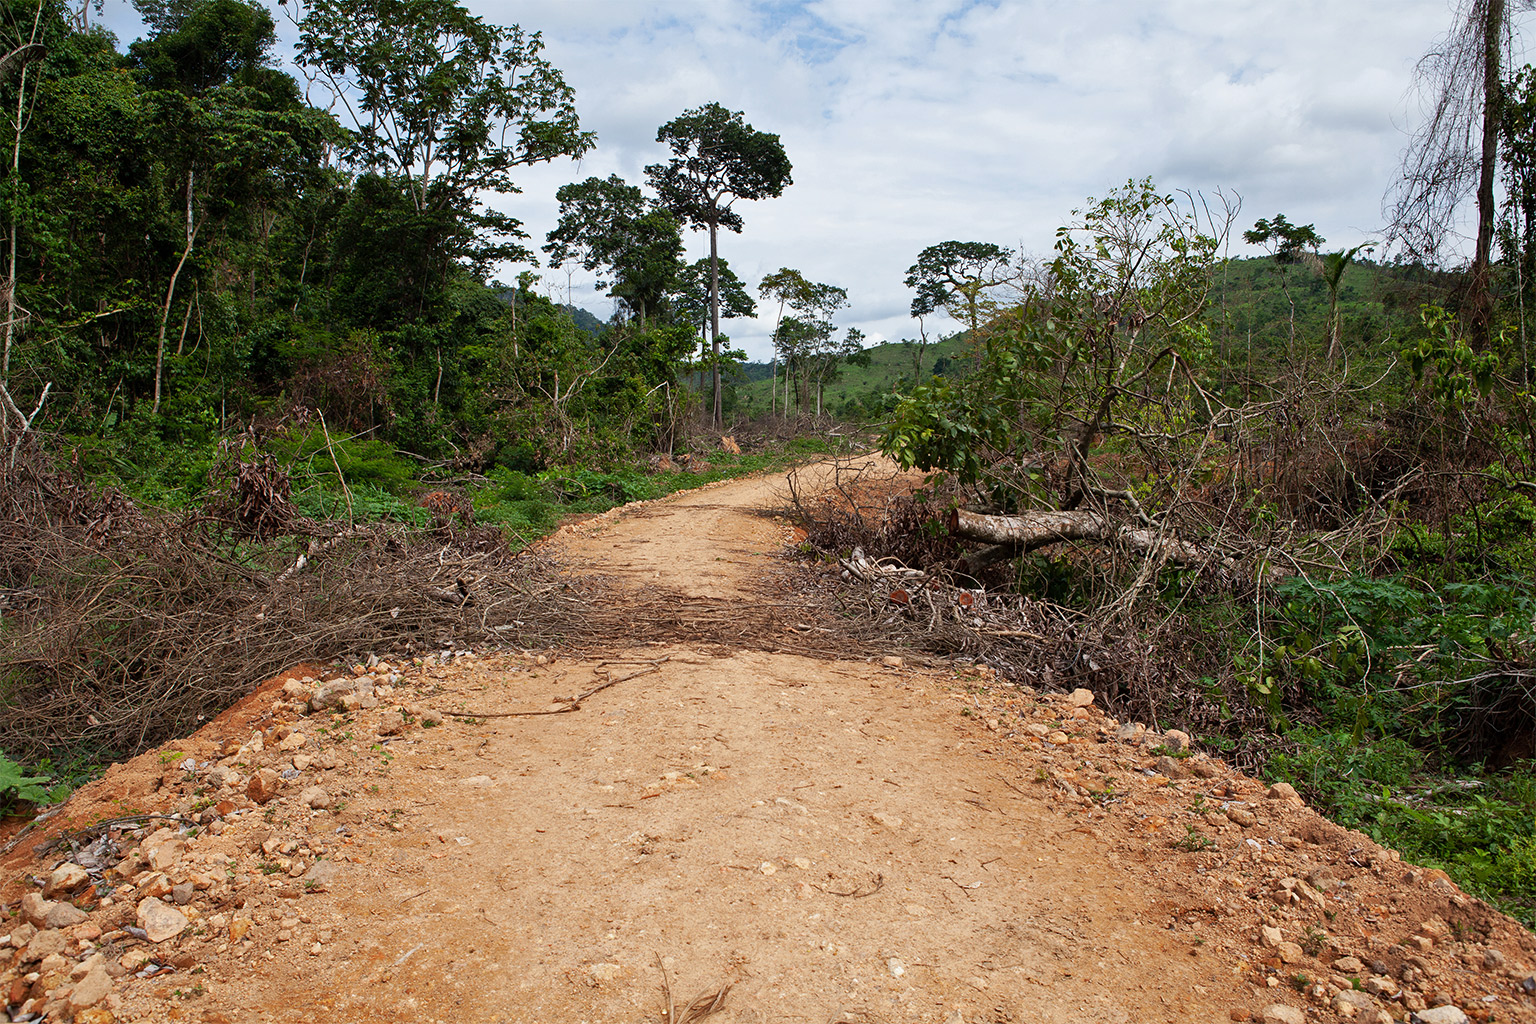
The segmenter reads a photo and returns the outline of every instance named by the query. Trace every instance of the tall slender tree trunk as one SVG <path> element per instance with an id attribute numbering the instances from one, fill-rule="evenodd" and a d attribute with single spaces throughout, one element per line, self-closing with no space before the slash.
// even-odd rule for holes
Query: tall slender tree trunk
<path id="1" fill-rule="evenodd" d="M 720 300 L 717 243 L 717 223 L 711 220 L 710 228 L 711 287 L 710 291 L 711 333 L 712 374 L 713 390 L 712 422 L 718 427 L 723 424 L 722 405 L 722 394 L 720 374 L 719 311 Z"/>
<path id="2" fill-rule="evenodd" d="M 8 229 L 8 262 L 6 284 L 6 317 L 3 354 L 0 358 L 0 384 L 9 385 L 9 363 L 15 335 L 18 309 L 17 290 L 17 216 L 13 205 L 10 214 Z M 14 188 L 19 180 L 19 157 L 25 113 L 25 97 L 26 77 L 30 67 L 26 65 L 21 68 L 14 127 L 14 137 L 11 167 L 11 178 Z"/>
<path id="3" fill-rule="evenodd" d="M 18 237 L 16 213 L 13 205 L 9 216 L 8 233 L 7 277 L 5 282 L 6 302 L 3 353 L 0 353 L 0 387 L 9 388 L 9 363 L 15 337 L 19 304 L 17 296 L 17 241 Z M 12 158 L 10 171 L 13 188 L 19 188 L 19 166 L 20 146 L 26 122 L 26 91 L 27 79 L 33 57 L 23 57 L 18 77 L 17 102 L 13 125 L 14 130 Z M 39 0 L 28 42 L 22 49 L 37 48 L 43 3 Z"/>
<path id="4" fill-rule="evenodd" d="M 177 281 L 193 248 L 200 223 L 194 221 L 194 172 L 189 170 L 187 180 L 185 225 L 186 239 L 184 250 L 171 277 L 162 307 L 158 336 L 154 386 L 154 394 L 151 415 L 157 415 L 161 403 L 162 391 L 163 366 L 168 319 Z"/>
<path id="5" fill-rule="evenodd" d="M 774 415 L 776 408 L 777 380 L 777 348 L 779 341 L 779 333 L 782 326 L 785 300 L 781 294 L 781 299 L 777 317 L 775 329 L 773 333 L 773 343 L 775 347 L 775 352 L 771 362 L 772 377 L 770 395 L 770 418 Z M 786 413 L 787 411 L 787 398 L 786 400 Z"/>
<path id="6" fill-rule="evenodd" d="M 1471 276 L 1470 326 L 1474 348 L 1481 351 L 1486 348 L 1490 338 L 1493 310 L 1490 274 L 1491 251 L 1495 214 L 1494 183 L 1503 94 L 1501 49 L 1505 14 L 1505 0 L 1487 0 L 1483 33 L 1483 95 L 1484 99 L 1480 174 L 1477 196 L 1478 230 Z"/>

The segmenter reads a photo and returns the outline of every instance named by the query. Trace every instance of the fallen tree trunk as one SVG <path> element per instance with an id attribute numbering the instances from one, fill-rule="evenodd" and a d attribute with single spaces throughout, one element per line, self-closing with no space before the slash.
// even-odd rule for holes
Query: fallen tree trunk
<path id="1" fill-rule="evenodd" d="M 951 533 L 961 538 L 995 544 L 1012 555 L 1063 541 L 1117 542 L 1140 554 L 1150 554 L 1176 564 L 1200 563 L 1224 556 L 1205 547 L 1150 528 L 1113 524 L 1095 511 L 1039 511 L 1013 515 L 988 515 L 956 509 L 951 512 L 948 525 Z"/>

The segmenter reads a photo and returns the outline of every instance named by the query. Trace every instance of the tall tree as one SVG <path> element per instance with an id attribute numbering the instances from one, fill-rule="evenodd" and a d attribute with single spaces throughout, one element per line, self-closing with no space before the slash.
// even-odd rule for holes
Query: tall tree
<path id="1" fill-rule="evenodd" d="M 1503 93 L 1503 62 L 1512 45 L 1513 15 L 1536 6 L 1531 0 L 1458 0 L 1454 28 L 1419 62 L 1417 74 L 1429 97 L 1428 114 L 1404 153 L 1400 177 L 1387 194 L 1388 240 L 1416 259 L 1435 263 L 1453 231 L 1457 208 L 1470 195 L 1476 195 L 1477 231 L 1466 302 L 1466 320 L 1476 348 L 1487 344 L 1492 318 L 1492 300 L 1489 270 L 1495 215 L 1494 180 L 1497 164 Z"/>
<path id="2" fill-rule="evenodd" d="M 789 268 L 782 268 L 776 273 L 764 276 L 759 286 L 759 296 L 766 299 L 777 298 L 779 303 L 773 337 L 777 340 L 783 322 L 785 306 L 793 301 L 809 301 L 813 285 L 799 271 Z M 775 413 L 777 392 L 777 370 L 778 362 L 776 349 L 773 364 L 773 380 L 771 384 L 770 414 Z M 788 393 L 786 389 L 786 413 L 788 402 Z"/>
<path id="3" fill-rule="evenodd" d="M 685 266 L 679 276 L 679 287 L 672 300 L 679 316 L 697 330 L 701 343 L 700 375 L 700 393 L 703 389 L 702 376 L 705 367 L 713 367 L 716 372 L 723 361 L 718 339 L 722 337 L 717 331 L 711 338 L 710 329 L 712 323 L 717 327 L 720 320 L 752 317 L 756 315 L 756 304 L 742 282 L 724 259 L 711 260 L 704 258 Z"/>
<path id="4" fill-rule="evenodd" d="M 783 282 L 791 287 L 786 302 L 795 315 L 782 318 L 775 334 L 775 349 L 786 364 L 786 383 L 793 377 L 797 408 L 802 410 L 809 400 L 819 364 L 818 356 L 843 352 L 831 342 L 834 330 L 832 319 L 836 312 L 848 305 L 846 288 L 802 280 L 797 286 L 792 280 Z M 861 343 L 853 345 L 854 349 L 862 349 Z M 830 363 L 835 364 L 837 356 L 833 355 Z M 786 395 L 786 412 L 788 404 L 788 389 Z"/>
<path id="5" fill-rule="evenodd" d="M 1272 219 L 1262 218 L 1256 222 L 1254 228 L 1244 232 L 1243 237 L 1246 242 L 1266 248 L 1273 256 L 1280 275 L 1283 293 L 1289 306 L 1289 347 L 1294 353 L 1295 345 L 1296 310 L 1295 301 L 1289 288 L 1288 269 L 1309 257 L 1316 261 L 1318 252 L 1325 239 L 1317 233 L 1313 224 L 1293 225 L 1284 214 L 1278 214 Z"/>
<path id="6" fill-rule="evenodd" d="M 599 280 L 599 287 L 611 287 L 610 296 L 616 298 L 639 320 L 643 331 L 646 319 L 662 312 L 667 296 L 677 289 L 683 265 L 680 225 L 667 210 L 650 208 L 639 188 L 626 183 L 617 174 L 605 179 L 595 177 L 561 187 L 555 194 L 561 208 L 557 227 L 548 233 L 545 249 L 557 266 L 576 262 L 588 270 L 602 270 L 607 280 Z"/>
<path id="7" fill-rule="evenodd" d="M 18 279 L 17 269 L 18 217 L 22 191 L 20 172 L 22 140 L 29 119 L 27 98 L 37 96 L 37 75 L 29 75 L 31 64 L 45 57 L 47 45 L 43 42 L 45 4 L 39 0 L 29 24 L 20 21 L 11 26 L 13 33 L 1 43 L 6 51 L 0 59 L 0 74 L 7 80 L 13 77 L 17 80 L 14 113 L 9 103 L 5 105 L 12 135 L 12 152 L 5 180 L 8 240 L 6 277 L 3 282 L 6 303 L 3 348 L 0 359 L 0 439 L 10 437 L 13 414 L 17 432 L 28 430 L 37 414 L 37 409 L 30 416 L 21 409 L 11 392 L 11 357 L 23 313 L 17 301 Z"/>
<path id="8" fill-rule="evenodd" d="M 1522 378 L 1528 379 L 1529 365 L 1526 319 L 1531 310 L 1536 310 L 1536 68 L 1526 64 L 1507 87 L 1502 112 L 1500 157 L 1504 168 L 1505 208 L 1497 231 L 1502 258 L 1513 267 L 1517 284 L 1516 297 L 1523 367 Z"/>
<path id="9" fill-rule="evenodd" d="M 924 248 L 913 266 L 908 268 L 905 284 L 916 292 L 911 305 L 912 316 L 920 318 L 942 309 L 974 331 L 993 308 L 987 298 L 987 292 L 1008 280 L 1012 250 L 991 243 L 948 241 Z"/>
<path id="10" fill-rule="evenodd" d="M 1344 274 L 1361 251 L 1371 251 L 1372 246 L 1367 242 L 1349 249 L 1328 253 L 1321 257 L 1320 270 L 1329 295 L 1327 360 L 1330 366 L 1334 365 L 1342 355 L 1342 315 L 1339 308 Z"/>
<path id="11" fill-rule="evenodd" d="M 708 230 L 710 242 L 710 337 L 713 356 L 713 386 L 712 421 L 718 425 L 723 418 L 719 356 L 720 283 L 719 279 L 718 234 L 720 227 L 739 233 L 743 226 L 741 215 L 732 208 L 737 199 L 754 200 L 778 197 L 791 182 L 791 164 L 777 135 L 757 131 L 744 121 L 742 112 L 730 112 L 718 103 L 709 103 L 671 120 L 659 128 L 656 141 L 666 143 L 673 155 L 667 163 L 646 166 L 647 175 L 665 207 L 691 228 Z"/>
<path id="12" fill-rule="evenodd" d="M 484 196 L 519 192 L 512 173 L 519 167 L 565 156 L 580 157 L 596 143 L 594 134 L 580 130 L 572 89 L 544 56 L 540 33 L 488 24 L 452 0 L 312 0 L 300 24 L 300 62 L 350 118 L 354 131 L 346 154 L 357 168 L 379 176 L 402 191 L 415 219 L 429 223 L 426 233 L 406 225 L 409 234 L 430 240 L 419 282 L 422 309 L 446 279 L 449 265 L 460 260 L 482 275 L 498 260 L 530 260 L 532 254 L 517 241 L 526 236 L 516 218 L 483 206 Z"/>
<path id="13" fill-rule="evenodd" d="M 296 191 L 301 168 L 315 163 L 330 118 L 303 105 L 292 77 L 269 65 L 269 52 L 276 38 L 274 21 L 264 7 L 244 0 L 207 0 L 203 2 L 146 7 L 158 34 L 132 44 L 129 55 L 147 90 L 144 97 L 153 125 L 151 138 L 169 174 L 172 204 L 182 215 L 175 245 L 178 252 L 161 300 L 154 375 L 152 415 L 160 410 L 170 312 L 182 276 L 210 219 L 216 229 L 235 216 L 246 215 L 263 200 L 282 202 Z M 252 266 L 251 289 L 256 285 Z"/>
<path id="14" fill-rule="evenodd" d="M 807 370 L 816 394 L 815 413 L 819 418 L 824 410 L 823 405 L 824 391 L 827 384 L 833 382 L 840 373 L 842 364 L 857 365 L 869 365 L 870 356 L 864 349 L 865 334 L 858 328 L 850 327 L 839 341 L 830 332 L 820 339 L 810 352 L 807 361 Z"/>

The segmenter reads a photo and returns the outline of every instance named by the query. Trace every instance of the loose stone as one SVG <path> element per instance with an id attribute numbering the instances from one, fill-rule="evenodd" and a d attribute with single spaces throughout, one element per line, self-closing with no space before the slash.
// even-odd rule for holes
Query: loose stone
<path id="1" fill-rule="evenodd" d="M 153 897 L 149 897 L 141 901 L 137 909 L 137 919 L 151 942 L 160 943 L 176 936 L 188 927 L 189 921 L 185 914 Z"/>

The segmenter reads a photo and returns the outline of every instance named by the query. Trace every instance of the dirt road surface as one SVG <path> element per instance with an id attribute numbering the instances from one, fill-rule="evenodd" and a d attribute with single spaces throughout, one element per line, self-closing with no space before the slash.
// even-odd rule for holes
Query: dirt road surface
<path id="1" fill-rule="evenodd" d="M 810 1024 L 1398 1020 L 1445 1002 L 1481 1021 L 1534 1020 L 1531 935 L 1449 884 L 1202 755 L 1178 758 L 1181 736 L 1149 736 L 1107 718 L 1084 698 L 1019 691 L 970 666 L 918 670 L 890 659 L 826 660 L 791 654 L 796 639 L 733 645 L 732 629 L 764 627 L 763 607 L 785 608 L 783 476 L 730 483 L 623 509 L 564 530 L 551 542 L 564 563 L 610 580 L 611 599 L 643 616 L 696 608 L 697 642 L 631 647 L 618 635 L 604 651 L 485 652 L 355 669 L 327 689 L 334 672 L 302 667 L 275 680 L 193 738 L 120 766 L 76 796 L 63 819 L 77 827 L 105 816 L 177 809 L 209 818 L 196 835 L 160 821 L 120 838 L 96 892 L 57 885 L 50 908 L 36 891 L 68 850 L 34 854 L 35 832 L 5 860 L 12 925 L 9 1008 L 91 1021 L 681 1022 L 693 997 L 720 995 L 712 1021 Z M 134 930 L 162 920 L 152 898 L 184 919 L 169 939 Z M 51 920 L 72 896 L 86 922 Z M 87 983 L 109 977 L 104 997 Z"/>

